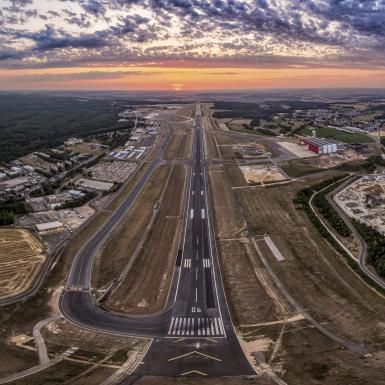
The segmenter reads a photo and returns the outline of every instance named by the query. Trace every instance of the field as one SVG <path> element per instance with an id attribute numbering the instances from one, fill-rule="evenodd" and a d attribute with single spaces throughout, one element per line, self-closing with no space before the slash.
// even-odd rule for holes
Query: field
<path id="1" fill-rule="evenodd" d="M 189 159 L 190 155 L 191 147 L 191 141 L 192 137 L 191 133 L 186 131 L 178 130 L 178 132 L 173 134 L 169 144 L 166 149 L 164 155 L 164 159 L 169 160 L 175 159 L 176 160 L 182 160 Z"/>
<path id="2" fill-rule="evenodd" d="M 109 283 L 121 273 L 135 249 L 151 217 L 154 206 L 159 199 L 171 168 L 170 166 L 160 166 L 152 175 L 144 187 L 138 198 L 136 199 L 134 204 L 111 234 L 98 252 L 94 262 L 92 279 L 96 287 L 100 288 Z"/>
<path id="3" fill-rule="evenodd" d="M 373 139 L 369 136 L 364 134 L 356 133 L 349 133 L 332 128 L 326 127 L 315 128 L 317 135 L 316 137 L 333 139 L 347 143 L 372 143 Z M 312 135 L 312 130 L 306 128 L 299 131 L 298 134 L 308 135 Z"/>
<path id="4" fill-rule="evenodd" d="M 106 151 L 102 149 L 97 147 L 93 147 L 91 144 L 85 143 L 75 143 L 77 144 L 65 145 L 64 148 L 65 151 L 69 151 L 75 153 L 83 154 L 87 154 L 95 156 L 99 156 L 105 152 Z"/>
<path id="5" fill-rule="evenodd" d="M 267 365 L 290 385 L 310 385 L 347 383 L 357 385 L 385 384 L 382 374 L 385 340 L 385 301 L 363 282 L 348 266 L 343 258 L 322 238 L 303 212 L 295 207 L 292 200 L 298 190 L 337 175 L 339 171 L 324 171 L 283 186 L 233 189 L 239 184 L 239 174 L 234 172 L 236 165 L 225 162 L 209 166 L 210 186 L 217 238 L 217 245 L 226 294 L 238 335 L 245 352 L 254 360 L 253 352 L 262 352 Z M 297 309 L 303 309 L 333 333 L 363 345 L 372 353 L 372 357 L 363 359 L 357 354 L 347 349 L 341 349 L 340 345 L 313 327 L 312 323 Z M 262 238 L 267 233 L 286 260 L 279 262 Z M 318 170 L 310 164 L 302 164 L 304 160 L 299 160 L 301 164 L 295 166 L 296 173 L 304 174 Z M 289 303 L 284 287 L 300 306 L 296 309 Z M 280 282 L 279 287 L 267 265 L 273 271 Z"/>
<path id="6" fill-rule="evenodd" d="M 28 230 L 22 229 L 0 229 L 0 298 L 8 297 L 24 291 L 29 287 L 37 275 L 46 257 L 44 247 Z"/>
<path id="7" fill-rule="evenodd" d="M 115 310 L 127 312 L 134 314 L 147 314 L 161 310 L 164 306 L 166 301 L 174 267 L 183 216 L 183 203 L 186 169 L 184 165 L 177 165 L 173 168 L 157 213 L 136 259 L 120 285 L 106 302 L 106 306 Z M 126 257 L 127 262 L 132 256 L 127 252 Z"/>
<path id="8" fill-rule="evenodd" d="M 24 164 L 46 172 L 50 172 L 50 168 L 53 164 L 49 162 L 40 158 L 36 155 L 32 153 L 20 158 L 20 161 Z"/>

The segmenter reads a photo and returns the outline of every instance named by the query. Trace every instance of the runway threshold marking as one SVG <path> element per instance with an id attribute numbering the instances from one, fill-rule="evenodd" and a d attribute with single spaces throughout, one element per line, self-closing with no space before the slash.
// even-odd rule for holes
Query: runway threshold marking
<path id="1" fill-rule="evenodd" d="M 206 268 L 210 268 L 210 259 L 206 258 L 204 258 L 203 261 L 203 267 Z"/>
<path id="2" fill-rule="evenodd" d="M 201 352 L 195 350 L 188 353 L 181 355 L 168 359 L 169 362 L 185 358 L 186 357 L 193 355 L 198 355 L 203 357 L 208 358 L 212 360 L 221 362 L 222 360 L 218 358 Z"/>
<path id="3" fill-rule="evenodd" d="M 172 317 L 169 327 L 168 331 L 168 335 L 179 336 L 196 336 L 194 335 L 209 337 L 220 337 L 225 335 L 221 320 L 219 317 Z M 197 320 L 195 323 L 195 319 Z"/>
<path id="4" fill-rule="evenodd" d="M 181 374 L 181 376 L 186 376 L 190 374 L 198 374 L 203 376 L 207 376 L 207 374 L 203 372 L 196 370 L 192 370 Z"/>

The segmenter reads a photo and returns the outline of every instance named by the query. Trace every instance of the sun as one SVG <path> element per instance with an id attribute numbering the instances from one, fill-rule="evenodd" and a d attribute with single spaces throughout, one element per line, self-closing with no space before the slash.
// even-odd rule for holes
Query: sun
<path id="1" fill-rule="evenodd" d="M 182 91 L 184 88 L 184 84 L 180 83 L 175 83 L 171 84 L 171 87 L 173 91 Z"/>

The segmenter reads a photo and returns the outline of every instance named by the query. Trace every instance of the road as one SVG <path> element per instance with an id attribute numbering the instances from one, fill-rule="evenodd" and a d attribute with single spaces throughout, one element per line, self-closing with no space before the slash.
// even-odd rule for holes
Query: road
<path id="1" fill-rule="evenodd" d="M 385 289 L 385 280 L 369 269 L 366 263 L 367 249 L 367 245 L 365 241 L 359 233 L 352 223 L 350 218 L 338 204 L 334 201 L 333 197 L 345 188 L 347 185 L 352 183 L 352 179 L 350 178 L 344 183 L 327 195 L 327 198 L 329 202 L 346 224 L 352 232 L 353 235 L 359 240 L 360 244 L 360 252 L 358 260 L 359 266 L 362 271 L 379 286 Z M 351 252 L 326 225 L 325 223 L 324 225 L 333 237 L 354 260 L 355 258 Z M 313 210 L 322 223 L 324 223 L 323 219 L 320 217 L 313 206 L 311 201 L 310 203 Z M 328 189 L 331 186 L 327 186 Z"/>
<path id="2" fill-rule="evenodd" d="M 158 315 L 142 317 L 111 313 L 99 306 L 94 300 L 91 294 L 91 276 L 93 260 L 96 252 L 111 230 L 118 223 L 135 200 L 151 174 L 161 160 L 161 153 L 152 163 L 123 203 L 105 224 L 81 249 L 75 258 L 65 290 L 60 301 L 60 308 L 65 317 L 79 325 L 97 330 L 134 336 L 153 337 L 153 342 L 143 361 L 127 381 L 142 375 L 183 376 L 183 375 L 204 376 L 252 375 L 256 373 L 246 358 L 235 334 L 227 305 L 218 264 L 210 205 L 207 175 L 204 156 L 204 145 L 201 109 L 198 103 L 194 121 L 193 158 L 191 164 L 187 193 L 183 228 L 168 300 L 164 311 Z"/>

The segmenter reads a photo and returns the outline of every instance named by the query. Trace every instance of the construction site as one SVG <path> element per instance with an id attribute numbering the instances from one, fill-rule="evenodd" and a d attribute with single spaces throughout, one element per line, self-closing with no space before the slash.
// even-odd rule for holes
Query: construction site
<path id="1" fill-rule="evenodd" d="M 336 202 L 349 216 L 367 224 L 367 225 L 375 228 L 382 233 L 385 234 L 385 175 L 372 175 L 370 176 L 364 176 L 346 187 L 336 195 L 334 198 Z"/>
<path id="2" fill-rule="evenodd" d="M 0 298 L 4 298 L 15 295 L 27 289 L 35 279 L 40 269 L 46 258 L 45 247 L 31 232 L 25 229 L 8 229 L 2 228 L 0 231 Z"/>
<path id="3" fill-rule="evenodd" d="M 243 174 L 245 179 L 248 184 L 263 184 L 282 181 L 286 180 L 287 178 L 282 172 L 279 167 L 271 164 L 257 164 L 255 165 L 245 165 L 239 167 Z"/>

